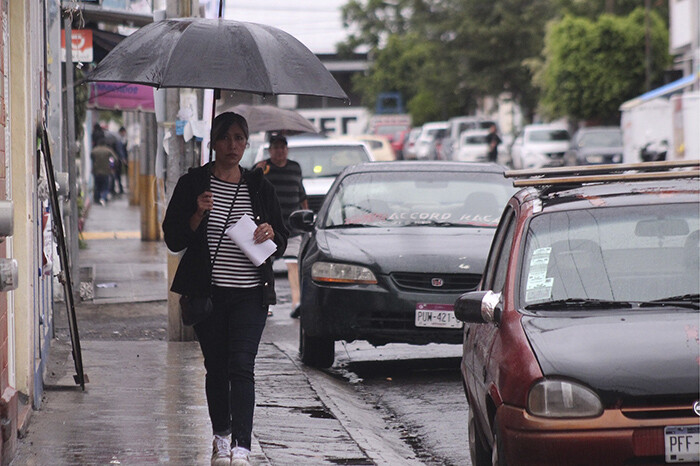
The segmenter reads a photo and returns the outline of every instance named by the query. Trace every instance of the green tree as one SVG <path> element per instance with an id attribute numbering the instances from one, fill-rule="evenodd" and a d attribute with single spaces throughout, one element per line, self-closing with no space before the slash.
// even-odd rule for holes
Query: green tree
<path id="1" fill-rule="evenodd" d="M 567 15 L 561 20 L 551 24 L 546 35 L 544 53 L 546 61 L 537 81 L 542 89 L 542 110 L 551 117 L 564 116 L 603 123 L 619 121 L 618 109 L 620 104 L 644 92 L 646 74 L 645 56 L 645 10 L 639 7 L 626 17 L 603 14 L 596 20 Z M 668 33 L 665 23 L 653 10 L 650 15 L 650 30 L 652 83 L 659 84 L 663 77 L 663 71 L 670 63 L 668 52 Z"/>
<path id="2" fill-rule="evenodd" d="M 533 109 L 537 100 L 538 89 L 532 86 L 532 72 L 528 62 L 538 57 L 542 49 L 546 21 L 553 17 L 552 0 L 495 0 L 488 2 L 477 0 L 444 0 L 440 1 L 410 0 L 369 0 L 365 2 L 350 0 L 343 9 L 344 23 L 355 31 L 345 43 L 339 45 L 339 53 L 351 51 L 361 46 L 369 48 L 373 63 L 367 74 L 355 80 L 356 89 L 363 97 L 363 104 L 372 107 L 379 91 L 401 91 L 415 122 L 448 118 L 455 115 L 472 113 L 479 98 L 507 91 L 523 106 Z"/>

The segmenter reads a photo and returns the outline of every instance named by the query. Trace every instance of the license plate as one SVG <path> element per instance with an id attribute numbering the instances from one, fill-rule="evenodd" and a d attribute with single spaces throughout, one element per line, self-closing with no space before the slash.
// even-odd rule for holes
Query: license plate
<path id="1" fill-rule="evenodd" d="M 700 461 L 700 426 L 669 426 L 664 428 L 665 446 L 665 461 L 668 463 L 679 463 L 696 462 Z"/>
<path id="2" fill-rule="evenodd" d="M 462 328 L 463 323 L 455 318 L 453 305 L 447 304 L 439 304 L 417 303 L 415 313 L 415 327 L 422 327 L 445 328 Z"/>

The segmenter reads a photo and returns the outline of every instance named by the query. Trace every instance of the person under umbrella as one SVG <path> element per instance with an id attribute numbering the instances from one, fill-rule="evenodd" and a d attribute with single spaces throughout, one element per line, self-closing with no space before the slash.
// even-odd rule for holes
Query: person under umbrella
<path id="1" fill-rule="evenodd" d="M 202 350 L 206 372 L 205 392 L 214 436 L 211 465 L 248 465 L 250 451 L 255 401 L 254 362 L 267 317 L 268 306 L 275 303 L 274 277 L 271 258 L 257 268 L 224 232 L 246 214 L 257 222 L 253 240 L 258 243 L 271 239 L 277 246 L 276 255 L 281 256 L 286 249 L 288 233 L 284 225 L 275 189 L 264 177 L 261 170 L 249 171 L 238 165 L 247 146 L 249 133 L 246 120 L 239 114 L 227 111 L 214 119 L 211 131 L 211 143 L 215 152 L 215 161 L 193 169 L 179 179 L 167 208 L 163 224 L 164 237 L 167 247 L 173 251 L 185 251 L 173 280 L 171 291 L 184 295 L 212 296 L 213 312 L 207 319 L 193 326 Z"/>
<path id="2" fill-rule="evenodd" d="M 257 167 L 262 169 L 265 176 L 274 186 L 279 199 L 285 225 L 290 232 L 290 236 L 287 248 L 283 256 L 287 267 L 292 299 L 292 310 L 290 317 L 299 318 L 300 292 L 298 265 L 298 256 L 303 232 L 294 230 L 289 223 L 289 217 L 292 212 L 301 209 L 308 209 L 307 195 L 303 185 L 301 166 L 297 162 L 288 159 L 288 143 L 286 137 L 282 134 L 275 134 L 270 137 L 269 146 L 270 158 L 258 163 Z"/>

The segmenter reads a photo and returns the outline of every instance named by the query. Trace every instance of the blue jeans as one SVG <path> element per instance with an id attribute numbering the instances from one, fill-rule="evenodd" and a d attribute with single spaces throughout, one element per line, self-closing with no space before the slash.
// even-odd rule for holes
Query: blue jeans
<path id="1" fill-rule="evenodd" d="M 221 435 L 232 434 L 232 444 L 250 449 L 255 401 L 254 366 L 259 344 L 267 317 L 267 306 L 262 305 L 262 287 L 250 288 L 227 288 L 214 286 L 213 291 L 213 314 L 209 319 L 194 326 L 195 331 L 203 353 L 206 372 L 205 388 L 210 418 L 214 434 Z"/>

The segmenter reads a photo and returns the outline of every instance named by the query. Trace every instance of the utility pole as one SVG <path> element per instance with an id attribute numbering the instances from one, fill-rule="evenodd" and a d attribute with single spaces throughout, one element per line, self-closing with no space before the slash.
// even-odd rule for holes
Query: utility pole
<path id="1" fill-rule="evenodd" d="M 191 165 L 191 151 L 189 146 L 195 144 L 193 139 L 186 143 L 183 137 L 175 135 L 175 123 L 178 118 L 178 113 L 180 106 L 180 89 L 165 89 L 165 122 L 159 122 L 158 129 L 158 140 L 161 145 L 166 130 L 170 132 L 166 163 L 166 193 L 168 202 L 178 180 Z M 180 315 L 179 295 L 168 291 L 168 341 L 191 341 L 196 338 L 192 327 L 183 326 Z M 167 18 L 194 16 L 194 12 L 199 12 L 199 0 L 179 0 L 167 3 L 165 14 Z M 168 254 L 168 287 L 170 287 L 182 255 Z"/>

